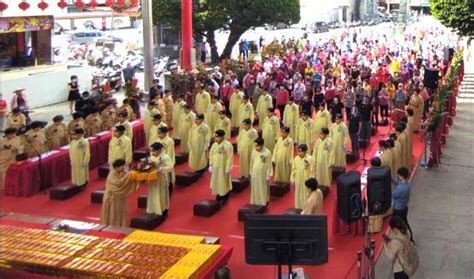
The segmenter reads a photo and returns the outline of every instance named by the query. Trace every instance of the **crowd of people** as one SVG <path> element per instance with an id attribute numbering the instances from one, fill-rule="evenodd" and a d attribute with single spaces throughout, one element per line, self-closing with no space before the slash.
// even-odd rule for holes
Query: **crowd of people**
<path id="1" fill-rule="evenodd" d="M 444 54 L 452 41 L 452 35 L 439 26 L 413 25 L 407 27 L 390 26 L 383 30 L 367 29 L 346 30 L 326 40 L 289 39 L 285 41 L 286 53 L 268 56 L 252 65 L 246 64 L 247 73 L 240 81 L 230 69 L 221 69 L 200 82 L 194 92 L 189 92 L 193 97 L 192 102 L 187 102 L 185 96 L 163 89 L 156 81 L 150 92 L 150 100 L 143 115 L 146 143 L 150 150 L 149 160 L 157 169 L 157 181 L 149 182 L 147 213 L 166 215 L 169 208 L 170 184 L 174 182 L 175 151 L 173 138 L 180 140 L 182 152 L 189 153 L 189 168 L 195 171 L 211 173 L 211 192 L 222 205 L 227 202 L 232 188 L 231 176 L 234 148 L 230 142 L 232 130 L 239 129 L 236 141 L 240 176 L 250 178 L 251 184 L 250 203 L 266 206 L 270 200 L 269 181 L 290 182 L 295 188 L 294 207 L 302 210 L 302 214 L 322 214 L 323 198 L 331 189 L 332 169 L 346 167 L 346 152 L 357 154 L 369 145 L 373 130 L 380 126 L 389 126 L 390 134 L 378 142 L 380 154 L 371 160 L 372 166 L 390 166 L 394 186 L 392 215 L 399 217 L 389 224 L 403 233 L 409 228 L 407 219 L 410 188 L 408 181 L 412 168 L 413 133 L 417 133 L 422 127 L 434 92 L 423 85 L 424 68 L 437 68 L 441 76 L 445 73 L 448 60 Z M 25 134 L 19 133 L 26 124 L 25 118 L 20 109 L 14 108 L 8 119 L 1 154 L 10 154 L 2 160 L 2 174 L 17 155 L 25 152 L 30 156 L 70 144 L 73 184 L 87 185 L 90 154 L 86 137 L 107 130 L 113 130 L 114 135 L 109 144 L 109 163 L 112 170 L 108 178 L 102 217 L 102 223 L 124 226 L 128 225 L 125 197 L 138 186 L 131 181 L 128 168 L 132 162 L 132 130 L 130 122 L 140 117 L 140 107 L 131 105 L 127 98 L 118 109 L 110 102 L 100 112 L 85 92 L 77 102 L 73 118 L 66 126 L 61 115 L 53 117 L 53 124 L 44 128 L 41 122 L 33 121 Z M 72 82 L 70 90 L 76 90 Z"/>

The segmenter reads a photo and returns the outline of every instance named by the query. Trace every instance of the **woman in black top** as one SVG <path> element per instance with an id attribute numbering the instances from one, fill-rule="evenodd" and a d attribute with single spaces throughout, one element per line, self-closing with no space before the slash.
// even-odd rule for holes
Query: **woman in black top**
<path id="1" fill-rule="evenodd" d="M 69 106 L 71 114 L 73 113 L 74 104 L 77 100 L 81 99 L 80 93 L 79 92 L 79 88 L 78 79 L 76 75 L 72 75 L 70 79 L 71 81 L 72 82 L 68 83 L 69 89 L 68 99 L 67 99 L 69 102 Z"/>
<path id="2" fill-rule="evenodd" d="M 343 115 L 342 112 L 343 108 L 344 110 L 344 105 L 340 100 L 339 96 L 335 96 L 334 101 L 328 105 L 331 113 L 331 121 L 334 123 L 336 119 L 336 115 L 339 114 Z"/>

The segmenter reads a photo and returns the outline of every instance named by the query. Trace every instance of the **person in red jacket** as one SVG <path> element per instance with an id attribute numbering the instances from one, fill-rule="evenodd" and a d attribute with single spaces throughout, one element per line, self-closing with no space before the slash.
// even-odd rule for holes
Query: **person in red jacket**
<path id="1" fill-rule="evenodd" d="M 287 103 L 288 103 L 289 93 L 287 89 L 285 88 L 283 84 L 280 84 L 279 87 L 276 92 L 276 102 L 277 108 L 278 108 L 280 113 L 280 117 L 282 118 L 284 114 L 284 110 Z"/>

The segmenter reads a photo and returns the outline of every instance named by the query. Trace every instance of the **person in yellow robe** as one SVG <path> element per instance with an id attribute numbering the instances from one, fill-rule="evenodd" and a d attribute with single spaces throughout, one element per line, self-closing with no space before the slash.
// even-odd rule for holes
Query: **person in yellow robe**
<path id="1" fill-rule="evenodd" d="M 152 125 L 149 129 L 148 136 L 149 134 L 148 143 L 149 143 L 148 146 L 155 142 L 158 137 L 158 132 L 160 127 L 167 127 L 166 123 L 163 122 L 161 114 L 158 113 L 153 116 Z"/>
<path id="2" fill-rule="evenodd" d="M 239 107 L 239 122 L 241 126 L 240 128 L 242 128 L 242 124 L 245 119 L 251 119 L 252 123 L 253 124 L 255 117 L 254 112 L 254 108 L 252 104 L 248 95 L 244 95 L 241 103 Z"/>
<path id="3" fill-rule="evenodd" d="M 268 149 L 264 147 L 264 140 L 261 138 L 259 138 L 254 141 L 255 147 L 251 155 L 250 165 L 251 189 L 250 204 L 257 205 L 266 206 L 270 200 L 270 195 L 269 182 L 272 175 L 272 154 Z"/>
<path id="4" fill-rule="evenodd" d="M 413 132 L 412 128 L 413 122 L 413 111 L 409 109 L 407 109 L 407 113 L 408 117 L 405 121 L 406 127 L 405 131 L 408 145 L 407 146 L 407 162 L 410 167 L 409 168 L 410 173 L 411 171 L 412 156 L 413 150 Z"/>
<path id="5" fill-rule="evenodd" d="M 156 95 L 153 101 L 155 102 L 156 106 L 156 108 L 161 115 L 162 115 L 163 119 L 166 119 L 166 107 L 165 102 L 162 97 L 162 95 L 161 93 Z"/>
<path id="6" fill-rule="evenodd" d="M 172 94 L 170 90 L 165 90 L 164 92 L 165 94 L 163 98 L 163 99 L 165 106 L 166 116 L 165 121 L 168 127 L 173 127 L 173 99 Z"/>
<path id="7" fill-rule="evenodd" d="M 296 127 L 296 134 L 295 143 L 301 145 L 299 144 L 304 144 L 308 146 L 310 148 L 313 144 L 313 140 L 314 122 L 309 116 L 308 112 L 302 110 L 301 117 L 298 121 Z"/>
<path id="8" fill-rule="evenodd" d="M 63 122 L 64 118 L 62 115 L 58 115 L 54 117 L 53 118 L 53 124 L 49 125 L 46 130 L 46 137 L 48 141 L 48 145 L 50 150 L 53 150 L 63 146 L 67 145 L 68 141 L 67 132 L 68 134 L 67 127 Z"/>
<path id="9" fill-rule="evenodd" d="M 325 109 L 324 105 L 320 105 L 315 117 L 314 121 L 315 127 L 315 132 L 316 138 L 318 138 L 322 128 L 326 128 L 329 129 L 331 125 L 331 116 L 329 112 Z M 318 182 L 322 185 L 320 180 L 318 178 Z"/>
<path id="10" fill-rule="evenodd" d="M 241 91 L 239 90 L 234 92 L 231 97 L 230 102 L 229 109 L 231 113 L 231 122 L 232 126 L 230 127 L 239 127 L 241 123 L 239 114 L 240 108 L 244 95 L 245 94 Z"/>
<path id="11" fill-rule="evenodd" d="M 331 165 L 337 167 L 346 167 L 346 148 L 347 142 L 349 138 L 348 129 L 345 123 L 343 123 L 343 118 L 342 114 L 336 114 L 336 123 L 331 124 L 330 136 L 333 144 L 332 155 L 332 160 Z"/>
<path id="12" fill-rule="evenodd" d="M 102 117 L 100 115 L 98 110 L 94 108 L 92 109 L 91 110 L 91 114 L 87 116 L 85 120 L 86 124 L 87 135 L 89 136 L 93 136 L 102 131 L 103 123 Z"/>
<path id="13" fill-rule="evenodd" d="M 269 92 L 265 90 L 264 92 L 263 90 L 263 95 L 259 96 L 258 103 L 257 102 L 256 111 L 260 122 L 261 124 L 267 114 L 267 112 L 269 108 L 273 108 L 273 104 L 272 97 L 267 93 Z M 268 144 L 267 140 L 264 137 L 265 144 Z"/>
<path id="14" fill-rule="evenodd" d="M 103 120 L 103 130 L 106 131 L 110 130 L 115 126 L 117 114 L 112 102 L 107 102 L 106 104 L 106 108 L 101 112 L 101 116 Z"/>
<path id="15" fill-rule="evenodd" d="M 191 169 L 197 171 L 202 171 L 206 169 L 208 165 L 208 151 L 211 138 L 212 134 L 207 124 L 203 123 L 205 118 L 203 114 L 198 114 L 196 117 L 195 124 L 189 132 L 188 144 L 189 148 L 189 158 L 188 162 Z"/>
<path id="16" fill-rule="evenodd" d="M 26 119 L 25 115 L 22 114 L 20 109 L 19 108 L 15 108 L 11 111 L 13 112 L 7 117 L 6 126 L 6 128 L 12 128 L 19 129 L 25 126 L 26 124 Z"/>
<path id="17" fill-rule="evenodd" d="M 69 154 L 71 165 L 71 178 L 73 185 L 78 186 L 84 186 L 88 183 L 89 177 L 90 148 L 88 140 L 84 138 L 84 130 L 80 128 L 74 130 L 74 134 L 72 135 L 72 139 L 70 143 L 69 150 Z"/>
<path id="18" fill-rule="evenodd" d="M 153 124 L 153 116 L 159 113 L 154 102 L 149 102 L 147 106 L 147 110 L 145 112 L 143 119 L 145 136 L 146 138 L 146 146 L 150 146 L 148 145 L 152 143 L 149 142 L 150 130 L 150 129 Z"/>
<path id="19" fill-rule="evenodd" d="M 216 195 L 216 200 L 223 204 L 227 203 L 232 186 L 231 179 L 231 172 L 233 164 L 233 145 L 225 139 L 225 132 L 222 130 L 216 130 L 214 137 L 214 142 L 210 150 L 209 155 L 210 160 L 208 169 L 211 174 L 211 181 L 210 186 L 212 195 Z"/>
<path id="20" fill-rule="evenodd" d="M 117 159 L 112 164 L 112 168 L 109 173 L 106 182 L 106 186 L 102 204 L 100 223 L 104 225 L 128 227 L 129 223 L 128 220 L 128 196 L 138 188 L 138 182 L 131 181 L 129 175 L 126 170 L 126 162 L 122 159 Z"/>
<path id="21" fill-rule="evenodd" d="M 196 113 L 192 112 L 188 104 L 184 104 L 183 106 L 184 108 L 184 112 L 181 116 L 179 127 L 179 137 L 181 141 L 181 148 L 182 152 L 187 153 L 189 153 L 189 137 L 190 131 L 194 125 L 195 123 L 196 117 Z"/>
<path id="22" fill-rule="evenodd" d="M 406 135 L 404 132 L 405 127 L 404 125 L 399 123 L 400 124 L 396 124 L 395 128 L 397 139 L 396 141 L 399 143 L 400 147 L 400 167 L 404 167 L 408 169 L 409 169 L 407 159 L 407 140 Z"/>
<path id="23" fill-rule="evenodd" d="M 389 138 L 387 141 L 389 147 L 392 155 L 392 160 L 391 169 L 392 177 L 396 177 L 398 169 L 400 168 L 400 154 L 399 144 L 397 145 L 395 144 L 396 136 L 392 135 L 391 134 Z"/>
<path id="24" fill-rule="evenodd" d="M 320 186 L 326 188 L 325 191 L 328 190 L 331 184 L 332 176 L 331 167 L 330 169 L 331 157 L 333 148 L 333 144 L 331 139 L 329 136 L 329 130 L 326 128 L 322 128 L 318 138 L 315 144 L 315 147 L 313 151 L 313 155 L 315 163 L 316 177 Z"/>
<path id="25" fill-rule="evenodd" d="M 29 157 L 37 156 L 48 151 L 48 147 L 46 135 L 45 130 L 42 123 L 38 121 L 33 121 L 30 125 L 31 129 L 25 134 L 25 150 Z"/>
<path id="26" fill-rule="evenodd" d="M 108 154 L 108 162 L 111 167 L 113 162 L 119 159 L 124 159 L 128 167 L 132 161 L 132 157 L 133 153 L 131 140 L 125 135 L 126 128 L 122 125 L 120 125 L 115 127 L 112 138 L 109 143 Z"/>
<path id="27" fill-rule="evenodd" d="M 414 113 L 413 118 L 413 124 L 412 129 L 414 132 L 418 132 L 423 114 L 424 108 L 424 101 L 421 95 L 420 94 L 420 89 L 416 89 L 413 94 L 410 98 L 409 104 L 409 108 L 413 109 Z"/>
<path id="28" fill-rule="evenodd" d="M 221 103 L 219 101 L 217 96 L 213 95 L 211 99 L 211 102 L 208 106 L 205 115 L 206 123 L 209 127 L 211 131 L 211 133 L 214 133 L 216 126 L 217 121 L 219 114 L 223 107 Z"/>
<path id="29" fill-rule="evenodd" d="M 297 125 L 299 118 L 299 109 L 298 105 L 294 103 L 294 99 L 293 97 L 289 97 L 289 99 L 288 103 L 285 107 L 283 117 L 283 121 L 282 121 L 285 126 L 290 128 L 290 137 L 294 140 L 296 139 L 296 135 Z"/>
<path id="30" fill-rule="evenodd" d="M 239 134 L 237 138 L 237 147 L 239 158 L 239 165 L 240 175 L 243 177 L 249 177 L 250 171 L 250 166 L 251 156 L 255 146 L 255 141 L 258 137 L 258 131 L 252 127 L 252 122 L 250 118 L 248 118 L 243 121 L 243 128 L 239 129 Z"/>
<path id="31" fill-rule="evenodd" d="M 274 181 L 279 182 L 289 182 L 291 173 L 291 166 L 294 155 L 294 144 L 293 140 L 289 137 L 290 129 L 289 127 L 283 127 L 281 130 L 281 137 L 278 139 L 274 149 L 272 157 L 272 161 L 275 166 L 275 174 Z"/>
<path id="32" fill-rule="evenodd" d="M 295 187 L 295 208 L 299 209 L 303 209 L 307 199 L 307 192 L 306 188 L 305 183 L 309 178 L 314 177 L 314 161 L 313 157 L 307 154 L 308 149 L 306 145 L 303 144 L 298 147 L 298 155 L 293 159 L 291 169 L 291 182 Z"/>
<path id="33" fill-rule="evenodd" d="M 306 189 L 307 189 L 308 197 L 302 210 L 301 215 L 322 215 L 323 213 L 323 203 L 324 197 L 322 192 L 318 187 L 318 183 L 317 179 L 313 178 L 309 178 L 305 183 Z"/>
<path id="34" fill-rule="evenodd" d="M 205 114 L 207 110 L 207 109 L 211 102 L 211 98 L 210 94 L 207 91 L 201 90 L 196 94 L 195 98 L 196 110 L 198 114 Z"/>
<path id="35" fill-rule="evenodd" d="M 0 138 L 0 189 L 3 189 L 7 170 L 10 165 L 15 161 L 17 155 L 24 153 L 24 142 L 23 138 L 16 135 L 18 129 L 14 128 L 7 128 L 4 132 L 4 137 Z"/>
<path id="36" fill-rule="evenodd" d="M 163 126 L 158 128 L 158 138 L 154 142 L 161 143 L 166 151 L 166 153 L 170 158 L 172 162 L 173 166 L 175 165 L 175 149 L 174 140 L 170 137 L 168 135 L 169 130 L 168 127 Z M 169 174 L 169 181 L 171 182 L 169 186 L 169 189 L 170 197 L 173 190 L 173 183 L 175 183 L 175 172 L 174 168 L 173 168 L 171 172 Z"/>
<path id="37" fill-rule="evenodd" d="M 128 113 L 127 111 L 123 111 L 119 113 L 117 118 L 117 122 L 115 126 L 124 126 L 126 130 L 125 129 L 125 134 L 130 140 L 131 142 L 133 139 L 133 131 L 132 126 L 129 121 L 128 118 Z"/>
<path id="38" fill-rule="evenodd" d="M 273 152 L 280 129 L 280 123 L 278 119 L 274 114 L 274 108 L 268 108 L 267 114 L 266 118 L 263 119 L 262 130 L 262 138 L 264 139 L 265 143 L 265 147 L 269 149 L 272 153 Z"/>
<path id="39" fill-rule="evenodd" d="M 220 110 L 222 111 L 219 111 L 218 117 L 215 128 L 213 132 L 217 131 L 218 130 L 222 130 L 225 132 L 225 136 L 226 140 L 230 140 L 231 136 L 231 121 L 226 115 L 226 111 L 224 110 Z"/>
<path id="40" fill-rule="evenodd" d="M 156 169 L 158 176 L 156 180 L 151 180 L 147 181 L 148 190 L 147 199 L 147 204 L 146 213 L 151 214 L 162 215 L 167 216 L 169 207 L 169 174 L 173 169 L 174 165 L 171 159 L 166 152 L 163 145 L 156 142 L 151 145 L 151 149 L 149 159 L 154 165 Z"/>
<path id="41" fill-rule="evenodd" d="M 382 153 L 381 157 L 380 155 L 381 166 L 386 166 L 391 168 L 392 162 L 392 155 L 389 147 L 387 141 L 383 140 L 380 140 L 379 143 L 379 149 Z"/>
<path id="42" fill-rule="evenodd" d="M 126 120 L 130 122 L 134 120 L 135 119 L 135 115 L 132 107 L 131 107 L 129 99 L 128 100 L 127 98 L 123 100 L 123 102 L 122 106 L 117 109 L 117 114 L 119 115 L 124 112 L 126 112 Z"/>
<path id="43" fill-rule="evenodd" d="M 183 100 L 183 96 L 182 95 L 178 95 L 175 102 L 173 103 L 172 116 L 173 122 L 172 126 L 173 130 L 173 138 L 181 139 L 180 138 L 181 134 L 180 133 L 180 128 L 182 121 L 181 117 L 185 112 L 185 106 L 187 106 L 186 102 Z M 194 120 L 191 122 L 194 123 Z"/>
<path id="44" fill-rule="evenodd" d="M 84 130 L 85 130 L 86 126 L 85 121 L 81 112 L 76 112 L 72 114 L 73 120 L 70 121 L 67 126 L 68 130 L 68 135 L 72 135 L 75 129 L 80 128 Z"/>

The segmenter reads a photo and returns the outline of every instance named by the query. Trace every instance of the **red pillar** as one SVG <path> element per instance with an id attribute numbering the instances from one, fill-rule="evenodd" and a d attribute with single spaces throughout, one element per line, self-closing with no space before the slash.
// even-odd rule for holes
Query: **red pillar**
<path id="1" fill-rule="evenodd" d="M 25 51 L 26 44 L 25 41 L 25 32 L 18 32 L 17 35 L 17 41 L 16 39 L 17 45 L 17 53 L 19 53 L 23 54 Z"/>
<path id="2" fill-rule="evenodd" d="M 191 70 L 191 61 L 190 56 L 192 45 L 192 0 L 182 0 L 182 21 L 181 40 L 182 44 L 181 55 L 181 69 Z"/>

